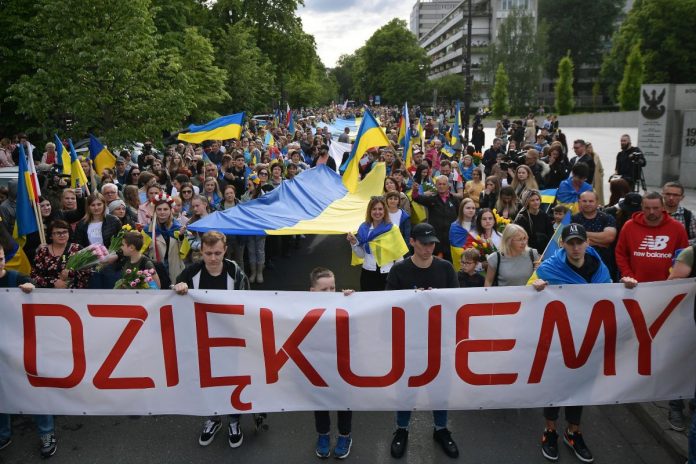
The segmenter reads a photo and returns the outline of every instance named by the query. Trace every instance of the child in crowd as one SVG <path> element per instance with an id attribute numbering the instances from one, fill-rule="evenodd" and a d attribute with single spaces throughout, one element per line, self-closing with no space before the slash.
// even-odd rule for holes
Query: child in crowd
<path id="1" fill-rule="evenodd" d="M 147 257 L 142 254 L 140 250 L 143 248 L 144 241 L 141 233 L 136 231 L 130 231 L 124 233 L 121 249 L 123 254 L 122 276 L 129 270 L 133 272 L 148 270 L 155 270 L 154 263 Z M 161 288 L 159 278 L 156 272 L 151 275 L 158 288 Z"/>
<path id="2" fill-rule="evenodd" d="M 460 287 L 483 287 L 485 280 L 483 275 L 476 271 L 477 264 L 479 263 L 480 253 L 476 248 L 468 248 L 463 251 L 460 262 L 461 264 L 461 268 L 457 275 Z"/>
<path id="3" fill-rule="evenodd" d="M 560 225 L 562 221 L 566 214 L 569 210 L 565 205 L 559 204 L 553 207 L 553 218 L 554 222 L 553 225 L 553 229 L 556 230 Z"/>

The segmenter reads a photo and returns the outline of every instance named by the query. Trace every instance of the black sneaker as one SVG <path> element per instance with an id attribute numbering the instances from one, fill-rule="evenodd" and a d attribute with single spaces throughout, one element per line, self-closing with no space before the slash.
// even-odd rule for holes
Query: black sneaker
<path id="1" fill-rule="evenodd" d="M 56 453 L 57 449 L 57 445 L 55 435 L 54 433 L 50 433 L 41 435 L 40 439 L 41 443 L 40 450 L 42 458 L 47 458 L 52 456 Z"/>
<path id="2" fill-rule="evenodd" d="M 242 444 L 243 440 L 243 433 L 240 426 L 239 422 L 230 422 L 228 430 L 228 443 L 231 448 L 237 448 Z"/>
<path id="3" fill-rule="evenodd" d="M 442 428 L 444 429 L 434 430 L 433 434 L 433 438 L 438 442 L 447 456 L 451 458 L 457 458 L 459 455 L 459 451 L 456 443 L 452 440 L 450 431 L 446 428 Z"/>
<path id="4" fill-rule="evenodd" d="M 558 433 L 554 430 L 545 430 L 542 439 L 541 448 L 543 456 L 547 459 L 551 461 L 557 461 L 559 457 L 558 450 Z"/>
<path id="5" fill-rule="evenodd" d="M 581 432 L 570 433 L 567 429 L 564 433 L 564 441 L 574 452 L 577 458 L 582 461 L 588 463 L 592 463 L 594 459 L 590 451 L 587 447 L 585 443 Z"/>
<path id="6" fill-rule="evenodd" d="M 394 433 L 394 437 L 391 444 L 391 456 L 395 458 L 401 458 L 404 454 L 407 446 L 408 438 L 408 430 L 404 428 L 397 428 Z"/>
<path id="7" fill-rule="evenodd" d="M 267 415 L 266 413 L 260 413 L 259 415 L 255 414 L 253 415 L 255 427 L 256 432 L 263 431 L 267 431 L 269 428 L 268 424 L 266 423 Z"/>
<path id="8" fill-rule="evenodd" d="M 684 414 L 681 409 L 670 409 L 668 413 L 668 422 L 671 429 L 679 432 L 683 432 L 686 428 L 686 422 Z"/>
<path id="9" fill-rule="evenodd" d="M 204 424 L 203 429 L 200 435 L 199 440 L 199 444 L 202 446 L 206 446 L 210 444 L 213 440 L 216 434 L 221 428 L 221 420 L 216 420 L 208 419 Z"/>
<path id="10" fill-rule="evenodd" d="M 11 444 L 12 442 L 11 438 L 7 437 L 9 438 L 0 439 L 0 450 L 4 449 L 5 448 Z"/>

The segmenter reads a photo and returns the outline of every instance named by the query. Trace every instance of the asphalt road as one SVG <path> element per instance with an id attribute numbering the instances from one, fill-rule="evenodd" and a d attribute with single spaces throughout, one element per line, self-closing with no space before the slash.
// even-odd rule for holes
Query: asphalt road
<path id="1" fill-rule="evenodd" d="M 202 422 L 202 418 L 185 416 L 155 416 L 151 417 L 121 416 L 98 417 L 86 416 L 60 416 L 55 419 L 59 451 L 50 459 L 53 464 L 241 462 L 248 463 L 303 463 L 320 461 L 313 455 L 316 437 L 312 412 L 270 414 L 268 431 L 255 433 L 248 417 L 241 418 L 245 435 L 243 445 L 235 450 L 228 447 L 224 428 L 211 445 L 202 449 L 197 442 Z M 501 463 L 522 464 L 547 462 L 540 454 L 540 438 L 544 422 L 539 409 L 516 409 L 512 410 L 456 411 L 450 412 L 450 428 L 461 452 L 458 463 Z M 627 464 L 667 464 L 684 462 L 672 457 L 639 422 L 625 405 L 586 408 L 583 418 L 585 438 L 598 463 Z M 336 274 L 338 288 L 358 288 L 359 269 L 349 267 L 349 248 L 343 236 L 323 237 L 307 237 L 291 256 L 276 260 L 274 268 L 266 272 L 266 284 L 257 287 L 266 289 L 301 290 L 308 288 L 308 274 L 313 267 L 320 265 L 332 268 Z M 398 462 L 390 457 L 389 450 L 394 424 L 394 414 L 389 412 L 355 412 L 353 419 L 353 447 L 348 460 L 355 463 Z M 400 461 L 404 463 L 443 463 L 454 461 L 444 455 L 432 438 L 430 413 L 420 412 L 413 415 L 408 452 Z M 31 417 L 14 417 L 13 444 L 0 452 L 0 464 L 21 464 L 40 461 L 36 431 Z M 579 462 L 567 448 L 561 448 L 560 462 Z"/>

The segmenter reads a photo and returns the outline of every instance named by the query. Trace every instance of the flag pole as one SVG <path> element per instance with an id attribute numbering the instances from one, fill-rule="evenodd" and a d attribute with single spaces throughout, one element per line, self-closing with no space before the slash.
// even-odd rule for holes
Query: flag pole
<path id="1" fill-rule="evenodd" d="M 31 204 L 32 202 L 32 207 L 37 222 L 37 226 L 41 245 L 46 245 L 46 240 L 43 220 L 39 210 L 41 209 L 38 204 L 32 199 Z"/>

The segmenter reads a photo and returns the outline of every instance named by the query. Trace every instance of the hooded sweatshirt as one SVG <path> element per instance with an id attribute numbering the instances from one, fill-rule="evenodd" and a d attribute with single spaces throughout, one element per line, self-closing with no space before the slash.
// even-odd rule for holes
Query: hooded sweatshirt
<path id="1" fill-rule="evenodd" d="M 537 276 L 542 279 L 553 285 L 572 284 L 587 284 L 586 280 L 569 266 L 565 249 L 560 248 L 549 258 L 543 261 L 537 270 Z M 591 283 L 612 283 L 608 269 L 597 252 L 591 247 L 587 247 L 586 253 L 592 256 L 598 260 L 599 266 L 591 278 Z"/>
<path id="2" fill-rule="evenodd" d="M 662 281 L 668 278 L 673 259 L 676 251 L 688 246 L 688 239 L 685 228 L 682 224 L 670 217 L 667 212 L 663 212 L 663 218 L 659 225 L 651 227 L 647 224 L 643 212 L 633 213 L 632 219 L 626 222 L 621 230 L 616 247 L 616 260 L 621 276 L 634 278 L 640 282 Z"/>

